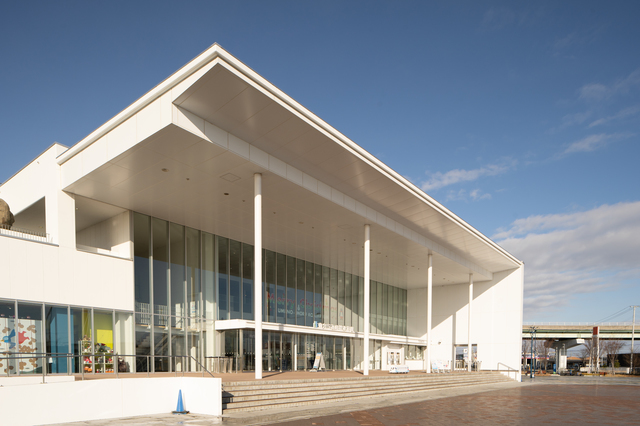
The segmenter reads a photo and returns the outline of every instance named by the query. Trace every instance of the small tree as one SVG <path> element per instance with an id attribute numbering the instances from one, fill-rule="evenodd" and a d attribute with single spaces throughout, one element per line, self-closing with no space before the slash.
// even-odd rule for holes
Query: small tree
<path id="1" fill-rule="evenodd" d="M 581 351 L 581 356 L 585 364 L 589 365 L 589 371 L 594 373 L 594 366 L 596 362 L 597 354 L 597 349 L 593 339 L 585 339 L 585 342 Z"/>
<path id="2" fill-rule="evenodd" d="M 621 340 L 603 340 L 601 343 L 601 349 L 604 355 L 606 355 L 609 362 L 612 367 L 612 372 L 615 376 L 615 366 L 616 360 L 624 344 Z"/>

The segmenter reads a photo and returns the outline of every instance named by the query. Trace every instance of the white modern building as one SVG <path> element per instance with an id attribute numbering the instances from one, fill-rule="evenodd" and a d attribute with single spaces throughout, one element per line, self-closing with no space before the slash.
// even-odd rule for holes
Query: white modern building
<path id="1" fill-rule="evenodd" d="M 472 353 L 471 362 L 458 361 L 457 366 L 496 369 L 499 363 L 517 368 L 520 363 L 523 306 L 523 263 L 215 44 L 70 149 L 56 143 L 0 186 L 0 197 L 8 203 L 16 218 L 12 229 L 0 229 L 0 375 L 198 371 L 230 356 L 238 369 L 253 370 L 259 379 L 265 370 L 310 370 L 317 353 L 322 353 L 327 369 L 388 370 L 393 364 L 407 365 L 411 370 L 455 369 L 456 359 Z M 27 360 L 1 359 L 15 352 L 34 356 Z"/>

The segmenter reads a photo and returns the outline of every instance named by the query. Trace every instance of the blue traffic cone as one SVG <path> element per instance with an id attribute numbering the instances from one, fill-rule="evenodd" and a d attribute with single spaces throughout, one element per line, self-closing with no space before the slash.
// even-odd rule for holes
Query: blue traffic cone
<path id="1" fill-rule="evenodd" d="M 179 392 L 177 406 L 176 410 L 171 413 L 176 414 L 188 414 L 189 412 L 185 410 L 184 410 L 182 394 L 181 390 L 179 390 Z"/>

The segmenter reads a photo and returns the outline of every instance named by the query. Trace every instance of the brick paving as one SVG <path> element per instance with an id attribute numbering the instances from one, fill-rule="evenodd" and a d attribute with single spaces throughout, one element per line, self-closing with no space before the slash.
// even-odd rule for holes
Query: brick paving
<path id="1" fill-rule="evenodd" d="M 605 386 L 591 385 L 535 385 L 431 400 L 407 404 L 279 423 L 288 426 L 327 426 L 331 425 L 352 426 L 453 425 L 463 424 L 484 425 L 509 424 L 526 425 L 559 424 L 632 425 L 640 425 L 640 386 L 609 385 Z"/>

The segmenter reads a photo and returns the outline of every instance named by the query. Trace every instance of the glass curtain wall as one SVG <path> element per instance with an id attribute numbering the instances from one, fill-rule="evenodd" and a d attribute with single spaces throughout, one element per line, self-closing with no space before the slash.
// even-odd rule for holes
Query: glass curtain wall
<path id="1" fill-rule="evenodd" d="M 191 356 L 196 359 L 221 353 L 221 348 L 215 349 L 212 320 L 254 319 L 253 246 L 233 240 L 140 214 L 134 212 L 134 249 L 135 295 L 134 335 L 135 347 L 131 350 L 137 355 L 135 369 L 141 371 L 193 371 Z M 312 327 L 315 322 L 350 327 L 357 331 L 364 330 L 364 279 L 359 276 L 264 249 L 263 262 L 263 320 L 283 324 L 292 324 Z M 379 282 L 371 281 L 371 333 L 406 335 L 406 290 Z M 278 350 L 284 351 L 288 346 L 278 340 Z M 349 354 L 343 341 L 339 346 L 343 354 Z M 335 339 L 330 346 L 335 351 Z M 344 356 L 341 364 L 347 365 Z M 147 355 L 152 362 L 147 365 Z M 321 345 L 316 340 L 312 345 Z M 264 363 L 269 364 L 269 356 Z M 286 350 L 292 353 L 293 347 Z"/>

